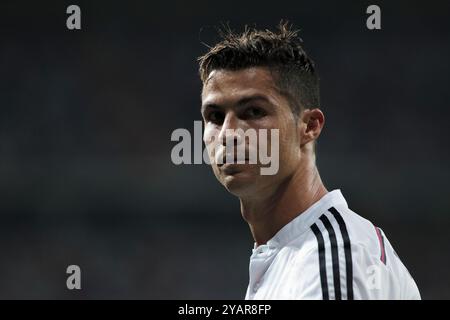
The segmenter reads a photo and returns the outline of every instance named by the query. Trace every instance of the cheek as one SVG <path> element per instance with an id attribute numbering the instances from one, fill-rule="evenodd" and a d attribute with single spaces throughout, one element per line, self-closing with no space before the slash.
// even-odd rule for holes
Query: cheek
<path id="1" fill-rule="evenodd" d="M 279 143 L 280 161 L 280 165 L 283 163 L 289 163 L 294 162 L 297 160 L 299 152 L 299 144 L 297 136 L 297 131 L 295 125 L 284 125 L 279 132 Z"/>

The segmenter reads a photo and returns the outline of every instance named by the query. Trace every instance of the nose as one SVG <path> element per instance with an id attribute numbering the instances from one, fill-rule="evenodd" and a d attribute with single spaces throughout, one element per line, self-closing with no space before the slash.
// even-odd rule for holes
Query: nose
<path id="1" fill-rule="evenodd" d="M 228 112 L 225 118 L 220 131 L 219 138 L 223 146 L 229 145 L 230 146 L 232 145 L 237 146 L 243 143 L 243 139 L 241 135 L 237 130 L 242 129 L 238 131 L 245 131 L 245 126 L 236 115 L 232 112 Z"/>

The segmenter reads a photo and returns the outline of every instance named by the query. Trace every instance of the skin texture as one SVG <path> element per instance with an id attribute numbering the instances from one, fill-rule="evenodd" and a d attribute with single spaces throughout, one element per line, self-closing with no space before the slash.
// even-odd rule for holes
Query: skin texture
<path id="1" fill-rule="evenodd" d="M 228 139 L 234 139 L 236 144 L 245 143 L 246 149 L 250 148 L 248 142 L 236 135 L 228 135 L 225 129 L 279 129 L 279 171 L 274 175 L 260 175 L 261 164 L 218 164 L 210 153 L 210 160 L 215 176 L 228 191 L 240 199 L 242 216 L 248 224 L 257 245 L 265 244 L 269 240 L 285 225 L 312 205 L 328 192 L 322 182 L 315 163 L 314 142 L 319 136 L 324 124 L 324 114 L 317 108 L 303 110 L 296 118 L 291 110 L 288 101 L 277 88 L 269 69 L 262 67 L 253 67 L 236 71 L 228 70 L 213 70 L 203 85 L 201 110 L 205 127 L 203 138 L 208 149 L 214 150 L 219 143 L 223 146 Z M 213 135 L 219 138 L 213 140 Z M 268 144 L 270 150 L 270 138 Z"/>

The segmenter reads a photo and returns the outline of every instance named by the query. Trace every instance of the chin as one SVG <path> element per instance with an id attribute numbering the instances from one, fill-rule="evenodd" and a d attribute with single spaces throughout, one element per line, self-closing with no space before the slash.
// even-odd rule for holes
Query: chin
<path id="1" fill-rule="evenodd" d="M 254 170 L 244 170 L 231 174 L 225 174 L 220 178 L 221 182 L 228 191 L 232 194 L 238 197 L 242 197 L 246 195 L 253 194 L 256 188 L 258 176 L 255 174 Z"/>
<path id="2" fill-rule="evenodd" d="M 254 188 L 248 184 L 240 184 L 233 182 L 225 184 L 224 185 L 228 192 L 237 197 L 240 198 L 246 197 L 246 196 L 254 194 Z"/>

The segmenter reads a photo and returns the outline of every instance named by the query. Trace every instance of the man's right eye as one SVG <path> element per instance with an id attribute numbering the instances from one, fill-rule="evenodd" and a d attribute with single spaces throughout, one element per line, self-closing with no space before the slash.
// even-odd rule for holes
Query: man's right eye
<path id="1" fill-rule="evenodd" d="M 222 112 L 218 111 L 212 111 L 207 114 L 206 120 L 215 124 L 219 124 L 223 123 L 224 119 L 224 115 Z"/>

